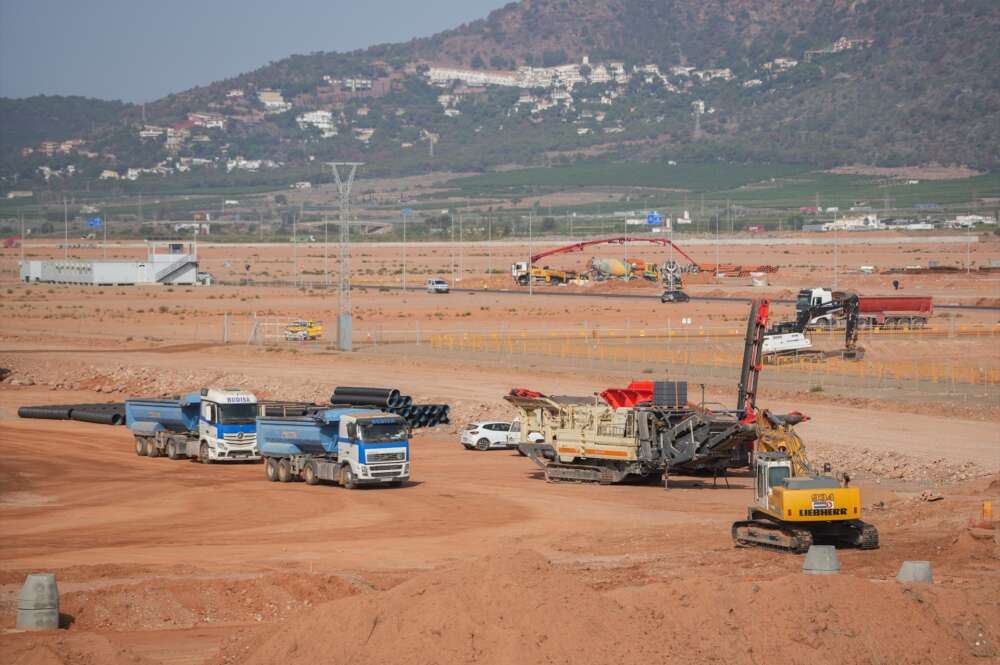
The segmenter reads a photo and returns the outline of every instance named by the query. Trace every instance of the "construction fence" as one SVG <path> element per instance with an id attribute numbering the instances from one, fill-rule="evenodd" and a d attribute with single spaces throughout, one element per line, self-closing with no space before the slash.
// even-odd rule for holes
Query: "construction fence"
<path id="1" fill-rule="evenodd" d="M 428 336 L 427 342 L 432 348 L 450 352 L 470 352 L 501 356 L 541 356 L 566 360 L 606 362 L 639 368 L 649 365 L 695 366 L 714 368 L 739 368 L 742 361 L 741 348 L 730 343 L 725 349 L 716 344 L 699 347 L 696 341 L 718 339 L 720 333 L 690 334 L 672 331 L 665 336 L 641 329 L 635 332 L 605 331 L 567 335 L 554 331 L 543 333 L 510 333 L 494 332 L 436 333 Z M 877 360 L 849 361 L 833 357 L 820 363 L 807 355 L 768 366 L 767 372 L 797 372 L 816 380 L 820 386 L 824 379 L 834 376 L 857 377 L 878 386 L 895 381 L 953 385 L 962 384 L 1000 386 L 1000 367 L 977 367 L 913 360 Z M 1000 336 L 1000 330 L 994 327 L 989 330 L 977 330 L 980 335 Z M 882 336 L 889 331 L 868 331 L 875 336 Z M 910 334 L 925 335 L 927 331 L 915 330 Z M 901 336 L 902 331 L 891 331 Z M 737 337 L 742 340 L 745 331 Z"/>

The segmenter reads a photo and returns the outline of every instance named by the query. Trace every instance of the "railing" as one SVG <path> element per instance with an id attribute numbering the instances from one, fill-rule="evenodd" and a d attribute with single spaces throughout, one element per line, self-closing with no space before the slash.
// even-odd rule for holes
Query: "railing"
<path id="1" fill-rule="evenodd" d="M 161 281 L 187 265 L 194 262 L 193 258 L 189 256 L 184 256 L 184 257 L 176 261 L 157 271 L 156 276 L 156 281 Z"/>

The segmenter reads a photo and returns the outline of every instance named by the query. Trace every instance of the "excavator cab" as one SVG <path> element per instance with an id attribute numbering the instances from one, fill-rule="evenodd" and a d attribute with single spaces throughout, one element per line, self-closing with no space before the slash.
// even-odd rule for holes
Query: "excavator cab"
<path id="1" fill-rule="evenodd" d="M 768 509 L 768 501 L 774 487 L 781 486 L 792 474 L 792 462 L 786 453 L 760 453 L 754 456 L 755 503 L 762 508 Z"/>

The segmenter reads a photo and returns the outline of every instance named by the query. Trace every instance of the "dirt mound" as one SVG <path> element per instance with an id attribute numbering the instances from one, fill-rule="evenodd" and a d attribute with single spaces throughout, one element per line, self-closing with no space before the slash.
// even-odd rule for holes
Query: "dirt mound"
<path id="1" fill-rule="evenodd" d="M 992 654 L 997 643 L 1000 611 L 983 596 L 981 603 L 969 604 L 967 596 L 955 590 L 932 588 L 908 589 L 896 584 L 846 576 L 816 577 L 793 575 L 760 582 L 722 577 L 690 578 L 599 593 L 585 578 L 558 567 L 531 551 L 512 551 L 422 575 L 384 593 L 368 594 L 321 605 L 281 626 L 268 627 L 254 639 L 233 641 L 218 657 L 215 663 L 399 663 L 543 663 L 746 663 L 773 662 L 860 665 L 873 662 L 916 663 L 966 662 L 974 653 Z M 975 640 L 964 637 L 963 628 L 974 627 Z"/>
<path id="2" fill-rule="evenodd" d="M 0 662 L 9 663 L 13 665 L 158 665 L 158 661 L 153 661 L 138 655 L 130 650 L 116 646 L 103 636 L 92 634 L 68 634 L 64 632 L 50 632 L 48 633 L 24 633 L 7 635 L 0 639 Z"/>
<path id="3" fill-rule="evenodd" d="M 332 575 L 298 573 L 270 575 L 255 578 L 228 580 L 180 580 L 163 578 L 135 584 L 117 585 L 99 589 L 66 593 L 61 598 L 61 610 L 74 618 L 70 630 L 132 630 L 188 627 L 192 626 L 259 622 L 280 620 L 322 601 L 349 596 L 356 592 L 350 582 Z"/>

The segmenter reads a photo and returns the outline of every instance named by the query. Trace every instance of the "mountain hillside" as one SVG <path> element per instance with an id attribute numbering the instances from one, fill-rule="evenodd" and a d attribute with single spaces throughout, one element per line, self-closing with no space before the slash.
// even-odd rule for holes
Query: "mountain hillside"
<path id="1" fill-rule="evenodd" d="M 430 37 L 347 53 L 334 52 L 292 56 L 234 78 L 173 95 L 146 106 L 145 128 L 138 108 L 121 106 L 110 118 L 96 118 L 77 129 L 90 157 L 75 168 L 85 178 L 109 168 L 136 178 L 178 174 L 194 168 L 214 169 L 220 176 L 246 170 L 260 179 L 277 178 L 283 164 L 309 166 L 333 158 L 365 159 L 377 173 L 418 172 L 429 168 L 484 169 L 507 163 L 540 164 L 602 154 L 612 159 L 714 159 L 817 164 L 863 163 L 890 166 L 936 162 L 996 170 L 1000 165 L 1000 39 L 1000 3 L 991 0 L 678 0 L 526 0 L 503 7 L 482 19 Z M 65 123 L 14 114 L 9 99 L 0 105 L 4 176 L 36 177 L 41 157 L 11 159 L 10 147 L 24 137 L 66 138 Z"/>

